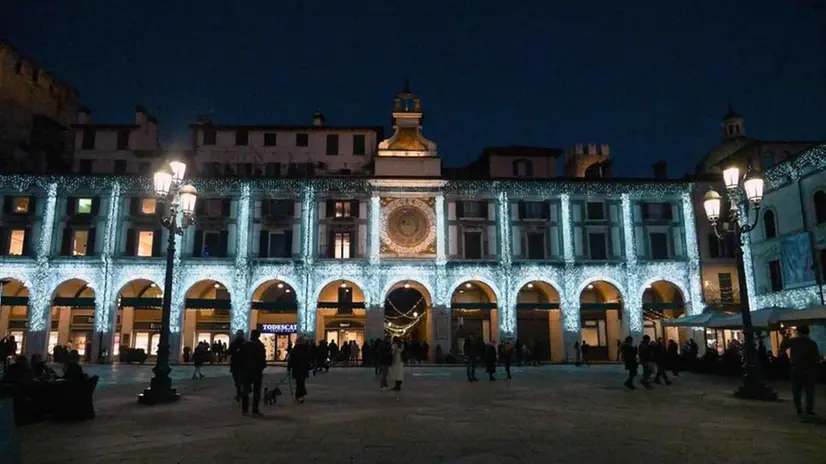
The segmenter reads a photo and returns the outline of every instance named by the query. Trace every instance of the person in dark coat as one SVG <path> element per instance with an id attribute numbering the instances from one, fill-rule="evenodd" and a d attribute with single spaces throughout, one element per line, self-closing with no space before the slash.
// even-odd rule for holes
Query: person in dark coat
<path id="1" fill-rule="evenodd" d="M 506 374 L 506 379 L 511 381 L 511 371 L 512 359 L 514 355 L 514 351 L 513 346 L 509 340 L 504 345 L 502 356 L 500 357 L 500 361 L 504 363 L 504 366 Z"/>
<path id="2" fill-rule="evenodd" d="M 494 376 L 496 371 L 497 353 L 495 344 L 492 342 L 486 345 L 485 351 L 485 355 L 486 371 L 489 375 L 489 380 L 492 381 L 496 380 Z"/>
<path id="3" fill-rule="evenodd" d="M 639 360 L 642 365 L 643 370 L 641 384 L 647 389 L 651 389 L 650 378 L 652 371 L 652 367 L 655 361 L 653 349 L 649 335 L 644 335 L 643 339 L 638 348 Z"/>
<path id="4" fill-rule="evenodd" d="M 193 372 L 192 379 L 198 378 L 203 379 L 204 375 L 202 374 L 201 369 L 208 355 L 208 348 L 206 343 L 202 341 L 203 342 L 199 342 L 194 351 L 193 356 L 193 363 L 195 368 Z"/>
<path id="5" fill-rule="evenodd" d="M 388 389 L 388 376 L 390 367 L 392 364 L 392 349 L 390 336 L 387 336 L 385 340 L 377 340 L 376 345 L 376 359 L 379 370 L 380 380 L 380 389 L 384 391 Z"/>
<path id="6" fill-rule="evenodd" d="M 633 337 L 627 336 L 620 350 L 621 358 L 625 366 L 625 368 L 628 372 L 628 376 L 626 381 L 624 384 L 627 388 L 632 389 L 636 388 L 633 383 L 633 381 L 637 374 L 638 370 L 638 365 L 637 356 L 638 350 L 633 344 Z"/>
<path id="7" fill-rule="evenodd" d="M 295 345 L 288 361 L 288 369 L 296 382 L 295 399 L 299 404 L 303 403 L 305 397 L 307 393 L 306 386 L 306 379 L 308 378 L 310 369 L 310 347 L 305 339 L 301 336 Z"/>
<path id="8" fill-rule="evenodd" d="M 667 363 L 668 369 L 672 372 L 674 376 L 679 376 L 680 357 L 679 352 L 679 348 L 677 344 L 674 340 L 669 340 L 668 344 L 667 353 Z"/>
<path id="9" fill-rule="evenodd" d="M 816 415 L 814 411 L 815 389 L 819 366 L 821 362 L 817 343 L 809 337 L 810 330 L 808 326 L 798 326 L 797 331 L 797 336 L 783 341 L 779 349 L 779 354 L 785 354 L 786 350 L 790 350 L 791 356 L 791 369 L 793 400 L 798 415 L 803 415 L 804 411 L 801 406 L 802 395 L 804 392 L 806 397 L 805 408 L 805 414 L 812 417 Z"/>
<path id="10" fill-rule="evenodd" d="M 246 416 L 249 412 L 249 395 L 251 392 L 253 396 L 252 413 L 255 416 L 261 416 L 259 409 L 263 376 L 263 372 L 266 367 L 266 350 L 263 344 L 260 340 L 260 334 L 258 330 L 252 330 L 250 334 L 250 340 L 243 344 L 241 351 L 244 369 L 244 389 L 242 399 L 242 414 Z"/>
<path id="11" fill-rule="evenodd" d="M 338 360 L 339 354 L 339 348 L 334 340 L 331 340 L 328 346 L 330 359 L 330 362 L 334 368 Z"/>
<path id="12" fill-rule="evenodd" d="M 244 384 L 243 378 L 244 370 L 244 363 L 242 349 L 245 342 L 243 330 L 238 330 L 234 338 L 229 345 L 227 352 L 230 357 L 230 370 L 236 390 L 236 401 L 241 402 Z"/>
<path id="13" fill-rule="evenodd" d="M 584 341 L 583 339 L 581 346 L 582 360 L 585 366 L 589 366 L 590 364 L 590 346 L 585 339 Z"/>
<path id="14" fill-rule="evenodd" d="M 476 346 L 474 341 L 472 335 L 467 335 L 469 336 L 465 338 L 463 346 L 463 354 L 465 355 L 467 364 L 467 376 L 468 382 L 474 382 L 478 380 L 475 375 L 476 363 Z"/>

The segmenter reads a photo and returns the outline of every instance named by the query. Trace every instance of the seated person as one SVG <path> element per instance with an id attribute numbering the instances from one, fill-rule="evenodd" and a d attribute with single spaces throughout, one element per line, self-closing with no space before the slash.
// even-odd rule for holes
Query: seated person
<path id="1" fill-rule="evenodd" d="M 83 384 L 86 380 L 86 376 L 82 368 L 79 364 L 80 358 L 79 354 L 77 350 L 73 350 L 69 353 L 67 361 L 64 366 L 64 379 L 73 384 Z"/>
<path id="2" fill-rule="evenodd" d="M 40 380 L 51 380 L 56 378 L 57 376 L 56 372 L 47 365 L 43 360 L 41 354 L 33 354 L 31 358 L 31 367 L 32 373 L 34 378 Z"/>
<path id="3" fill-rule="evenodd" d="M 27 358 L 21 355 L 16 357 L 14 363 L 10 364 L 2 379 L 2 383 L 11 383 L 16 384 L 25 383 L 32 379 L 32 373 Z"/>

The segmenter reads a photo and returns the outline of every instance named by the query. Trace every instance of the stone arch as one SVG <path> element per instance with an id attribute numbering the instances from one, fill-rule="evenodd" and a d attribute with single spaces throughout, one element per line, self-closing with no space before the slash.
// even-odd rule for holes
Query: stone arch
<path id="1" fill-rule="evenodd" d="M 459 289 L 461 285 L 470 282 L 478 282 L 484 284 L 490 291 L 494 301 L 498 305 L 504 302 L 498 287 L 488 279 L 477 275 L 470 276 L 464 276 L 454 280 L 448 288 L 448 292 L 446 304 L 449 308 L 451 305 L 454 293 Z"/>
<path id="2" fill-rule="evenodd" d="M 682 282 L 676 282 L 673 280 L 662 278 L 653 277 L 645 280 L 638 290 L 638 294 L 640 295 L 640 298 L 651 285 L 657 282 L 665 282 L 675 287 L 680 293 L 684 304 L 688 305 L 690 301 L 689 294 L 684 287 Z"/>
<path id="3" fill-rule="evenodd" d="M 580 283 L 574 296 L 577 304 L 581 298 L 582 293 L 588 285 L 601 281 L 610 284 L 616 288 L 620 298 L 624 302 L 626 301 L 627 297 L 624 287 L 614 278 L 605 276 L 598 276 L 594 277 L 588 277 Z"/>
<path id="4" fill-rule="evenodd" d="M 313 297 L 310 301 L 310 304 L 314 304 L 318 302 L 323 290 L 331 284 L 337 281 L 347 281 L 357 286 L 363 295 L 365 307 L 371 304 L 370 292 L 368 291 L 369 287 L 365 286 L 363 280 L 349 276 L 345 277 L 330 277 L 315 286 L 313 293 Z"/>
<path id="5" fill-rule="evenodd" d="M 382 290 L 381 295 L 383 299 L 387 298 L 389 294 L 397 288 L 403 288 L 406 283 L 417 289 L 427 300 L 431 306 L 435 304 L 433 288 L 426 279 L 417 279 L 414 278 L 410 279 L 395 279 L 390 281 Z"/>

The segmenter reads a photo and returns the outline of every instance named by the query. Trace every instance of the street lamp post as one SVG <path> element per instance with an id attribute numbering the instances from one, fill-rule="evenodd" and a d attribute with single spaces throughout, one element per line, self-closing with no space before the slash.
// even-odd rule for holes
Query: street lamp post
<path id="1" fill-rule="evenodd" d="M 182 235 L 184 230 L 194 223 L 194 214 L 197 191 L 192 185 L 182 185 L 187 165 L 180 161 L 171 161 L 168 168 L 154 174 L 154 190 L 157 197 L 165 202 L 160 222 L 168 231 L 168 240 L 164 288 L 162 302 L 162 320 L 160 338 L 155 366 L 153 370 L 154 376 L 151 380 L 150 385 L 139 397 L 139 403 L 148 405 L 176 401 L 181 397 L 171 385 L 169 361 L 170 349 L 169 341 L 170 335 L 171 300 L 176 235 Z M 177 219 L 180 211 L 182 215 L 182 220 Z"/>
<path id="2" fill-rule="evenodd" d="M 730 207 L 727 219 L 728 227 L 723 227 L 722 232 L 717 227 L 722 204 L 722 196 L 712 189 L 704 196 L 704 207 L 706 215 L 716 236 L 721 239 L 724 234 L 734 234 L 738 241 L 736 252 L 743 332 L 745 340 L 744 344 L 743 383 L 735 393 L 737 398 L 770 401 L 777 401 L 777 393 L 764 382 L 762 369 L 758 360 L 754 332 L 747 293 L 743 246 L 745 236 L 754 229 L 758 221 L 760 205 L 763 195 L 764 180 L 753 172 L 741 177 L 740 168 L 731 167 L 722 172 L 730 203 Z M 754 222 L 749 223 L 749 209 L 754 209 L 755 213 Z M 744 213 L 742 219 L 740 211 L 741 205 Z"/>

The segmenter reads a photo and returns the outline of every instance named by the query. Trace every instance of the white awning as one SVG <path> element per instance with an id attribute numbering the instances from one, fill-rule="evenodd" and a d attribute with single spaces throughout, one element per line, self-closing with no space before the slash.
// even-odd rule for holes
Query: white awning
<path id="1" fill-rule="evenodd" d="M 751 312 L 752 326 L 759 328 L 768 328 L 773 325 L 777 324 L 777 318 L 785 314 L 794 310 L 790 308 L 780 307 L 771 307 Z M 719 329 L 742 329 L 742 315 L 738 313 L 712 322 L 708 326 L 708 328 Z"/>
<path id="2" fill-rule="evenodd" d="M 663 320 L 662 324 L 666 326 L 677 327 L 707 327 L 710 322 L 728 317 L 728 315 L 724 313 L 714 312 L 710 312 L 692 316 L 681 317 L 674 319 Z"/>

